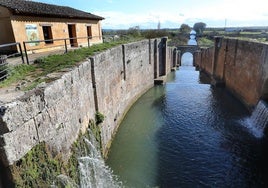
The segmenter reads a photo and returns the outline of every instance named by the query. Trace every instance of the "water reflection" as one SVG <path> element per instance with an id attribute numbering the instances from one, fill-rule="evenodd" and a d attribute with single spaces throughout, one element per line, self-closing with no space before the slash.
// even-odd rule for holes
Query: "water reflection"
<path id="1" fill-rule="evenodd" d="M 187 53 L 182 54 L 181 61 L 182 66 L 193 66 L 193 55 L 189 52 L 185 52 Z"/>
<path id="2" fill-rule="evenodd" d="M 193 29 L 190 33 L 190 39 L 187 44 L 190 45 L 197 45 L 196 37 L 196 33 Z"/>
<path id="3" fill-rule="evenodd" d="M 125 117 L 113 142 L 110 154 L 107 162 L 114 172 L 127 187 L 152 187 L 157 184 L 156 178 L 157 176 L 157 152 L 156 133 L 159 128 L 163 125 L 163 121 L 159 103 L 161 103 L 165 97 L 165 89 L 161 86 L 154 88 L 146 93 L 143 97 L 134 104 Z"/>

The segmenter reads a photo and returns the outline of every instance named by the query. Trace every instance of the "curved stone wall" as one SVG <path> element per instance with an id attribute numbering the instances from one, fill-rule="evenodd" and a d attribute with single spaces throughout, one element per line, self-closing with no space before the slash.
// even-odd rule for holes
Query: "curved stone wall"
<path id="1" fill-rule="evenodd" d="M 176 56 L 177 52 L 163 44 L 167 40 L 151 39 L 124 45 L 113 48 L 95 55 L 68 72 L 57 73 L 58 79 L 50 83 L 42 84 L 37 88 L 14 100 L 1 105 L 0 116 L 0 148 L 1 164 L 8 166 L 19 160 L 34 146 L 43 141 L 47 143 L 53 152 L 60 153 L 67 158 L 71 152 L 70 148 L 72 144 L 77 138 L 80 131 L 85 131 L 88 126 L 89 121 L 95 118 L 95 113 L 98 111 L 105 115 L 105 119 L 101 125 L 101 134 L 102 138 L 103 152 L 106 153 L 117 128 L 128 109 L 139 96 L 153 86 L 154 78 L 159 76 L 159 68 L 166 67 L 165 74 L 167 74 L 176 63 Z"/>

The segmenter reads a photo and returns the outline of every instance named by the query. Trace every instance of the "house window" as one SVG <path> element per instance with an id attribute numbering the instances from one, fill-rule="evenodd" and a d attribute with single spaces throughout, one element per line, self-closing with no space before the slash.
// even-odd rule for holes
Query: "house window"
<path id="1" fill-rule="evenodd" d="M 42 26 L 43 30 L 44 40 L 51 40 L 49 41 L 45 41 L 46 44 L 52 44 L 53 42 L 52 38 L 53 39 L 52 33 L 51 26 Z"/>
<path id="2" fill-rule="evenodd" d="M 87 36 L 92 38 L 92 27 L 91 26 L 87 26 Z"/>

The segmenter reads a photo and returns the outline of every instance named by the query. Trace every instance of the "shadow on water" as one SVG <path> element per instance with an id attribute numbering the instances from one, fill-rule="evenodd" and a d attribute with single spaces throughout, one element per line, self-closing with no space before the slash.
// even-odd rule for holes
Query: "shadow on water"
<path id="1" fill-rule="evenodd" d="M 199 83 L 202 84 L 210 84 L 211 82 L 211 77 L 207 74 L 203 72 L 200 72 L 199 75 Z"/>
<path id="2" fill-rule="evenodd" d="M 175 78 L 175 83 L 166 84 L 166 96 L 161 103 L 163 105 L 161 110 L 164 117 L 164 124 L 157 132 L 156 138 L 158 145 L 158 168 L 157 185 L 161 187 L 177 187 L 181 186 L 188 187 L 197 187 L 201 186 L 214 187 L 262 187 L 268 185 L 268 177 L 267 172 L 268 166 L 265 159 L 267 156 L 267 142 L 266 138 L 256 138 L 243 124 L 243 120 L 249 116 L 249 113 L 245 107 L 227 91 L 223 88 L 214 88 L 209 85 L 194 84 L 194 80 L 190 81 L 189 78 L 197 79 L 196 72 L 192 71 L 188 68 L 181 68 L 177 76 L 182 78 Z"/>

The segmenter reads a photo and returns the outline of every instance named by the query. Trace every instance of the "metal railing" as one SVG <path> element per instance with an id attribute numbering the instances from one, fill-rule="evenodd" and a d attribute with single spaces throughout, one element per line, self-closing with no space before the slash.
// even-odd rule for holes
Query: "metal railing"
<path id="1" fill-rule="evenodd" d="M 0 45 L 0 50 L 1 52 L 1 48 L 13 47 L 16 47 L 16 50 L 13 51 L 17 51 L 18 48 L 20 50 L 17 52 L 12 53 L 8 53 L 8 55 L 6 55 L 6 58 L 8 58 L 20 56 L 22 61 L 22 63 L 24 63 L 23 52 L 21 46 L 21 44 L 17 42 L 18 43 L 12 43 L 4 44 Z"/>
<path id="2" fill-rule="evenodd" d="M 60 47 L 64 47 L 60 49 L 63 50 L 65 54 L 66 52 L 67 54 L 68 50 L 73 49 L 73 47 L 79 47 L 78 44 L 79 44 L 78 40 L 85 39 L 88 41 L 83 43 L 83 44 L 87 43 L 87 46 L 90 47 L 90 39 L 96 38 L 103 39 L 99 36 L 91 36 L 89 37 L 75 37 L 71 38 L 55 39 L 43 40 L 29 41 L 25 41 L 23 42 L 24 52 L 22 49 L 21 43 L 14 43 L 4 44 L 0 45 L 0 51 L 3 55 L 0 54 L 0 81 L 4 80 L 8 76 L 9 68 L 8 64 L 17 64 L 21 63 L 24 64 L 26 58 L 26 63 L 30 65 L 29 55 L 29 51 L 35 51 L 46 49 L 53 49 L 55 50 L 49 50 L 49 52 L 53 52 L 57 53 L 58 52 L 56 48 Z M 39 48 L 33 47 L 35 48 L 27 48 L 27 44 L 31 44 L 42 43 L 42 42 L 46 44 L 47 45 L 44 45 Z M 48 55 L 48 53 L 41 55 L 37 53 L 37 55 L 33 54 L 30 58 L 34 59 L 39 57 Z M 54 44 L 53 45 L 54 41 L 64 41 L 60 44 Z M 21 56 L 21 60 L 17 57 Z M 14 50 L 14 53 L 10 52 Z M 24 58 L 25 55 L 25 60 Z"/>
<path id="3" fill-rule="evenodd" d="M 36 50 L 47 49 L 52 48 L 63 47 L 64 51 L 64 53 L 67 53 L 68 51 L 68 46 L 69 44 L 71 49 L 73 46 L 71 45 L 77 44 L 78 46 L 78 42 L 71 42 L 72 40 L 87 39 L 87 46 L 90 47 L 90 39 L 94 38 L 90 36 L 91 37 L 75 37 L 71 38 L 53 39 L 44 40 L 28 41 L 24 41 L 23 44 L 25 55 L 26 61 L 28 65 L 29 63 L 28 51 L 31 50 L 38 51 Z M 38 43 L 45 43 L 46 45 L 39 48 L 30 49 L 28 48 L 27 50 L 27 44 L 35 44 Z M 52 44 L 56 41 L 62 41 L 65 43 L 61 44 Z"/>

